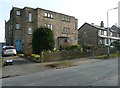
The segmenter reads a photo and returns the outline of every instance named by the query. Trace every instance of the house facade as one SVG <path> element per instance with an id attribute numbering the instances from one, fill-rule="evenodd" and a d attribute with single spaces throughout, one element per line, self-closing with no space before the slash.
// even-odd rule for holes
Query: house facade
<path id="1" fill-rule="evenodd" d="M 120 29 L 117 27 L 113 25 L 111 28 L 110 27 L 108 32 L 107 30 L 109 29 L 107 28 L 104 27 L 104 23 L 102 22 L 101 22 L 100 26 L 94 25 L 95 24 L 84 23 L 78 30 L 78 43 L 82 45 L 86 45 L 89 44 L 94 46 L 103 45 L 107 45 L 105 46 L 111 45 L 114 41 L 119 40 L 120 40 Z"/>
<path id="2" fill-rule="evenodd" d="M 11 11 L 10 12 L 10 17 L 9 21 L 5 22 L 5 32 L 6 44 L 8 45 L 12 45 L 16 47 L 17 51 L 23 51 L 24 53 L 28 51 L 32 50 L 32 33 L 38 28 L 42 26 L 44 26 L 50 28 L 54 33 L 55 44 L 55 48 L 58 49 L 61 47 L 59 46 L 64 46 L 64 43 L 67 42 L 71 45 L 73 44 L 77 44 L 78 38 L 78 30 L 77 32 L 78 24 L 78 19 L 74 18 L 76 17 L 71 16 L 56 12 L 48 10 L 47 10 L 40 8 L 33 8 L 25 7 L 21 9 L 22 8 L 19 8 L 13 7 Z"/>

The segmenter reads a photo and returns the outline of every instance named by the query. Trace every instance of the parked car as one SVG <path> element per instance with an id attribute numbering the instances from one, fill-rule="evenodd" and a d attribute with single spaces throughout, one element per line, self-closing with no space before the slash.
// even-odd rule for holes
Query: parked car
<path id="1" fill-rule="evenodd" d="M 16 56 L 17 52 L 15 48 L 13 47 L 15 46 L 3 46 L 2 51 L 2 56 L 11 55 L 12 55 Z"/>

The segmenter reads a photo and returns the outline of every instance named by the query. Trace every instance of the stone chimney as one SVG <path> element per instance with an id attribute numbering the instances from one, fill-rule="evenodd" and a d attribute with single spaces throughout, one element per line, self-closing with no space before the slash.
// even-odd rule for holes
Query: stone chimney
<path id="1" fill-rule="evenodd" d="M 102 21 L 101 20 L 100 27 L 104 27 L 104 22 Z"/>

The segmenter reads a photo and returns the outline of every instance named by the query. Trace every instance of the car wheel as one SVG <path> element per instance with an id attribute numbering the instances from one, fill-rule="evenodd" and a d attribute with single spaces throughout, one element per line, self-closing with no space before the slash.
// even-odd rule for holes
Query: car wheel
<path id="1" fill-rule="evenodd" d="M 3 57 L 6 55 L 2 54 L 2 58 Z"/>
<path id="2" fill-rule="evenodd" d="M 16 54 L 13 55 L 16 56 Z"/>
<path id="3" fill-rule="evenodd" d="M 4 65 L 5 66 L 7 66 L 7 62 L 5 60 Z"/>

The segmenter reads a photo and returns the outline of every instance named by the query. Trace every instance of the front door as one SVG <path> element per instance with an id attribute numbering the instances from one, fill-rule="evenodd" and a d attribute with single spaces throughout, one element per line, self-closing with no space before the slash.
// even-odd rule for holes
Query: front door
<path id="1" fill-rule="evenodd" d="M 20 40 L 16 40 L 16 50 L 18 51 L 22 51 L 22 41 Z"/>

